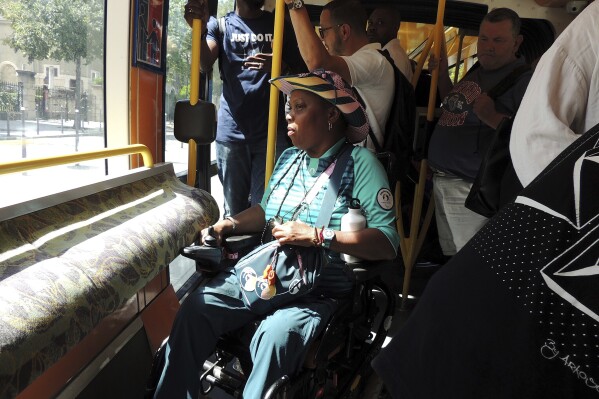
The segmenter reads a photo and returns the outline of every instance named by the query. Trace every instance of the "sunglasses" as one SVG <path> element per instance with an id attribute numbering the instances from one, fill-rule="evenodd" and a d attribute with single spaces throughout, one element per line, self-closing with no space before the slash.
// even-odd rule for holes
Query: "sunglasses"
<path id="1" fill-rule="evenodd" d="M 324 39 L 324 33 L 328 30 L 338 27 L 342 26 L 344 24 L 337 24 L 332 26 L 324 28 L 320 27 L 318 29 L 319 34 L 321 39 Z"/>

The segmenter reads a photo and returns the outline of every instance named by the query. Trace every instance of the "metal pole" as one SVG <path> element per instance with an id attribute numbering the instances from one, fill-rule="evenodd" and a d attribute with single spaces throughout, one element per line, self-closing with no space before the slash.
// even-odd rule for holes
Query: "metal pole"
<path id="1" fill-rule="evenodd" d="M 77 109 L 75 109 L 74 121 L 75 129 L 75 151 L 78 151 L 79 139 L 79 131 L 78 127 L 79 119 L 79 110 Z"/>
<path id="2" fill-rule="evenodd" d="M 25 108 L 21 107 L 22 130 L 21 140 L 22 148 L 22 158 L 27 158 L 26 141 L 25 119 L 24 116 Z"/>

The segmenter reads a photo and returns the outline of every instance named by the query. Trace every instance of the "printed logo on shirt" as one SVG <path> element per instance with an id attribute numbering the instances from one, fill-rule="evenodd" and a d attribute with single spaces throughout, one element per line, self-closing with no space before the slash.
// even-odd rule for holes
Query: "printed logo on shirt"
<path id="1" fill-rule="evenodd" d="M 579 231 L 585 233 L 576 241 L 572 241 L 571 246 L 557 257 L 549 262 L 541 271 L 543 277 L 551 290 L 597 321 L 599 321 L 599 298 L 592 294 L 599 275 L 599 260 L 597 256 L 599 249 L 599 227 L 597 223 L 599 218 L 599 208 L 596 198 L 599 191 L 596 187 L 596 181 L 599 174 L 599 147 L 585 152 L 575 161 L 572 173 L 565 172 L 560 176 L 562 181 L 572 182 L 573 206 L 569 202 L 567 207 L 551 197 L 548 201 L 530 196 L 533 198 L 519 197 L 518 202 L 527 204 L 551 215 L 558 216 L 567 221 Z"/>
<path id="2" fill-rule="evenodd" d="M 390 190 L 386 188 L 382 188 L 378 191 L 377 196 L 377 202 L 381 208 L 385 210 L 389 210 L 393 208 L 394 202 L 393 196 Z"/>
<path id="3" fill-rule="evenodd" d="M 442 113 L 440 118 L 438 124 L 442 126 L 462 126 L 471 109 L 471 105 L 476 98 L 481 94 L 481 88 L 477 83 L 469 81 L 464 81 L 455 86 L 453 90 L 444 98 L 442 105 Z"/>
<path id="4" fill-rule="evenodd" d="M 559 384 L 569 391 L 565 384 L 571 384 L 569 375 L 575 377 L 582 387 L 587 386 L 595 396 L 599 391 L 597 380 L 599 367 L 599 299 L 597 292 L 599 277 L 599 188 L 596 181 L 599 174 L 599 130 L 593 128 L 560 154 L 517 198 L 515 207 L 509 207 L 471 239 L 482 262 L 497 274 L 497 284 L 504 284 L 522 305 L 522 312 L 532 315 L 531 322 L 523 334 L 534 332 L 535 337 L 548 337 L 540 349 L 540 356 L 553 363 L 550 367 L 562 375 Z M 523 355 L 537 357 L 539 353 L 537 346 L 532 353 Z M 546 374 L 554 376 L 552 371 Z"/>
<path id="5" fill-rule="evenodd" d="M 266 42 L 271 43 L 273 40 L 273 33 L 267 33 L 263 34 L 261 33 L 257 34 L 253 33 L 232 33 L 230 41 L 233 43 L 235 42 L 244 43 L 248 43 L 250 42 L 255 43 Z"/>
<path id="6" fill-rule="evenodd" d="M 246 291 L 251 291 L 255 290 L 257 281 L 257 273 L 250 267 L 246 267 L 242 270 L 241 274 L 242 288 Z"/>

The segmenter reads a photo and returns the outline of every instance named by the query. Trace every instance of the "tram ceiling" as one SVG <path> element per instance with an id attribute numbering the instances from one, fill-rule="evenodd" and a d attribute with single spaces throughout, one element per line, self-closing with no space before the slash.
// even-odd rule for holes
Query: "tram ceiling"
<path id="1" fill-rule="evenodd" d="M 457 28 L 463 35 L 477 37 L 480 23 L 489 10 L 488 6 L 484 4 L 462 1 L 447 0 L 445 5 L 444 26 Z M 432 0 L 360 0 L 368 12 L 382 5 L 394 5 L 398 7 L 403 22 L 424 23 L 433 26 L 436 20 L 438 1 Z M 525 38 L 525 42 L 521 49 L 521 53 L 526 57 L 527 61 L 531 62 L 540 56 L 552 43 L 555 37 L 555 32 L 550 21 L 522 18 L 522 33 Z M 418 46 L 424 42 L 428 36 L 428 30 L 420 28 L 414 29 L 407 28 L 406 37 L 401 38 L 402 42 L 412 51 L 417 50 Z M 308 0 L 307 8 L 310 18 L 314 25 L 318 25 L 322 7 L 329 0 Z"/>
<path id="2" fill-rule="evenodd" d="M 362 0 L 362 3 L 368 12 L 382 5 L 387 5 L 392 4 L 398 8 L 402 17 L 402 21 L 435 24 L 438 5 L 438 1 L 424 0 L 409 1 L 401 0 Z M 451 26 L 463 29 L 478 31 L 479 24 L 488 11 L 488 5 L 461 1 L 447 0 L 445 8 L 445 13 L 444 22 L 446 26 Z M 322 6 L 327 3 L 319 0 L 308 0 L 307 9 L 311 20 L 316 26 L 319 22 L 319 19 L 322 8 Z"/>

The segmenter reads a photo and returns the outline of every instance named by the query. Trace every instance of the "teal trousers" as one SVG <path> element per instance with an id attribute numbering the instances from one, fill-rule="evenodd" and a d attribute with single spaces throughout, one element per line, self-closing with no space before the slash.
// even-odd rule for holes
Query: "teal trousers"
<path id="1" fill-rule="evenodd" d="M 248 378 L 243 394 L 244 399 L 261 399 L 272 383 L 284 375 L 292 376 L 301 368 L 308 348 L 324 328 L 337 306 L 336 302 L 331 299 L 307 295 L 288 305 L 278 309 L 265 317 L 254 314 L 245 308 L 236 276 L 229 272 L 222 272 L 192 293 L 184 302 L 177 315 L 166 348 L 166 362 L 154 397 L 174 399 L 183 398 L 198 398 L 200 387 L 199 379 L 204 361 L 214 352 L 218 338 L 225 333 L 233 331 L 255 320 L 263 318 L 250 343 L 250 351 L 254 368 Z"/>

